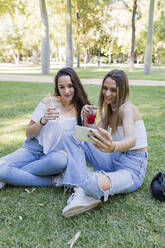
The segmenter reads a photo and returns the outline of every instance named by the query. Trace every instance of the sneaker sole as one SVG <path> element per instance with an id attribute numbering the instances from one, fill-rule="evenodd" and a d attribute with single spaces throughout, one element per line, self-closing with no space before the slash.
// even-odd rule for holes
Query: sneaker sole
<path id="1" fill-rule="evenodd" d="M 96 207 L 102 202 L 100 200 L 88 206 L 76 206 L 69 209 L 65 211 L 65 207 L 64 210 L 62 212 L 63 216 L 67 218 L 80 214 Z"/>

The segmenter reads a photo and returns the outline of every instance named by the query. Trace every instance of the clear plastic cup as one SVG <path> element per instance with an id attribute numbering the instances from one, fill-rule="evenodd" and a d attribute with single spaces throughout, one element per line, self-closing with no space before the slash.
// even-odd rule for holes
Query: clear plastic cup
<path id="1" fill-rule="evenodd" d="M 95 105 L 94 107 L 92 104 L 90 111 L 90 112 L 87 117 L 87 123 L 90 124 L 94 124 L 95 122 L 96 117 L 97 113 L 97 109 Z"/>
<path id="2" fill-rule="evenodd" d="M 54 104 L 54 108 L 56 108 L 56 112 L 59 112 L 60 114 L 61 108 L 61 102 L 56 101 Z"/>
<path id="3" fill-rule="evenodd" d="M 56 119 L 55 120 L 60 117 L 61 107 L 61 102 L 54 102 L 52 106 L 52 104 L 48 106 L 49 110 L 52 114 L 55 113 L 56 115 Z"/>

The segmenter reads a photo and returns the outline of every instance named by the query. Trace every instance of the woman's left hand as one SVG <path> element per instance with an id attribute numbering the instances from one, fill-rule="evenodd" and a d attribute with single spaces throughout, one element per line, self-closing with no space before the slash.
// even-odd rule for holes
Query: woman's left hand
<path id="1" fill-rule="evenodd" d="M 89 137 L 94 141 L 93 145 L 98 149 L 103 152 L 107 153 L 111 153 L 114 152 L 115 148 L 115 144 L 112 139 L 111 134 L 109 132 L 102 128 L 97 128 L 96 131 L 90 131 L 90 133 Z"/>

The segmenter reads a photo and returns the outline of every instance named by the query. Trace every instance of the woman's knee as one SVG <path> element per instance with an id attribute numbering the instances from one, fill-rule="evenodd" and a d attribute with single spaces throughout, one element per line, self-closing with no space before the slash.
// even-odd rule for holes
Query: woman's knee
<path id="1" fill-rule="evenodd" d="M 90 174 L 86 179 L 83 186 L 84 191 L 89 195 L 93 196 L 95 198 L 101 198 L 103 195 L 104 197 L 105 202 L 108 198 L 110 186 L 110 181 L 109 177 L 102 173 L 99 173 L 95 172 L 91 174 Z"/>
<path id="2" fill-rule="evenodd" d="M 50 162 L 50 164 L 51 164 L 57 168 L 62 169 L 60 170 L 64 170 L 66 168 L 68 160 L 67 153 L 64 151 L 61 151 L 53 153 L 49 158 Z"/>
<path id="3" fill-rule="evenodd" d="M 0 181 L 4 181 L 4 183 L 6 179 L 7 180 L 10 174 L 11 168 L 4 164 L 1 166 L 0 167 Z"/>
<path id="4" fill-rule="evenodd" d="M 98 175 L 98 184 L 103 191 L 107 191 L 110 190 L 110 180 L 108 176 L 102 173 L 101 173 L 99 174 Z"/>

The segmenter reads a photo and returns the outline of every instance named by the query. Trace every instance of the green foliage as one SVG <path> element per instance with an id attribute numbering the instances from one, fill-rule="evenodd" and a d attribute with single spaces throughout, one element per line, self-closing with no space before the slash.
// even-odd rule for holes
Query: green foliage
<path id="1" fill-rule="evenodd" d="M 127 63 L 131 40 L 131 32 L 132 0 L 93 0 L 89 1 L 85 0 L 72 0 L 72 24 L 74 51 L 74 56 L 77 56 L 77 47 L 79 44 L 80 56 L 81 62 L 97 63 L 98 51 L 101 51 L 101 62 L 107 63 L 120 62 Z M 19 59 L 31 61 L 35 64 L 35 55 L 39 63 L 41 39 L 41 19 L 39 7 L 39 1 L 21 0 L 0 0 L 0 11 L 1 15 L 0 20 L 0 45 L 1 49 L 0 54 L 0 62 L 19 62 Z M 66 1 L 62 0 L 46 0 L 49 20 L 51 55 L 52 60 L 59 64 L 65 63 L 65 44 L 66 38 L 65 15 L 65 5 Z M 164 64 L 164 50 L 165 22 L 164 17 L 165 9 L 165 5 L 163 1 L 155 1 L 155 25 L 153 37 L 153 62 L 159 64 Z M 136 21 L 135 62 L 144 63 L 144 54 L 146 39 L 148 16 L 148 0 L 138 1 Z"/>
<path id="2" fill-rule="evenodd" d="M 78 231 L 82 232 L 74 247 L 81 248 L 119 248 L 129 248 L 164 247 L 164 204 L 152 198 L 150 190 L 150 182 L 157 171 L 164 170 L 165 158 L 164 132 L 165 128 L 165 87 L 141 87 L 131 87 L 131 98 L 140 110 L 146 126 L 148 137 L 149 162 L 145 180 L 141 188 L 136 192 L 124 195 L 117 195 L 110 198 L 107 203 L 104 203 L 95 209 L 75 217 L 68 219 L 62 218 L 61 211 L 65 205 L 70 192 L 64 194 L 63 189 L 51 187 L 36 187 L 34 191 L 29 187 L 27 192 L 24 187 L 8 186 L 1 190 L 0 195 L 0 247 L 10 248 L 15 247 L 24 248 L 28 247 L 55 248 L 61 248 L 68 247 L 68 242 Z M 0 113 L 1 118 L 0 127 L 0 156 L 4 156 L 20 147 L 25 137 L 25 128 L 28 123 L 31 113 L 36 105 L 42 98 L 46 96 L 48 91 L 53 92 L 53 84 L 42 84 L 11 82 L 0 82 L 0 100 L 1 98 Z M 85 87 L 91 99 L 97 103 L 97 99 L 99 92 L 99 87 L 90 85 Z"/>
<path id="3" fill-rule="evenodd" d="M 11 15 L 13 15 L 17 10 L 21 12 L 22 13 L 24 13 L 24 9 L 26 4 L 26 0 L 0 0 L 0 13 L 1 15 L 9 13 Z"/>

